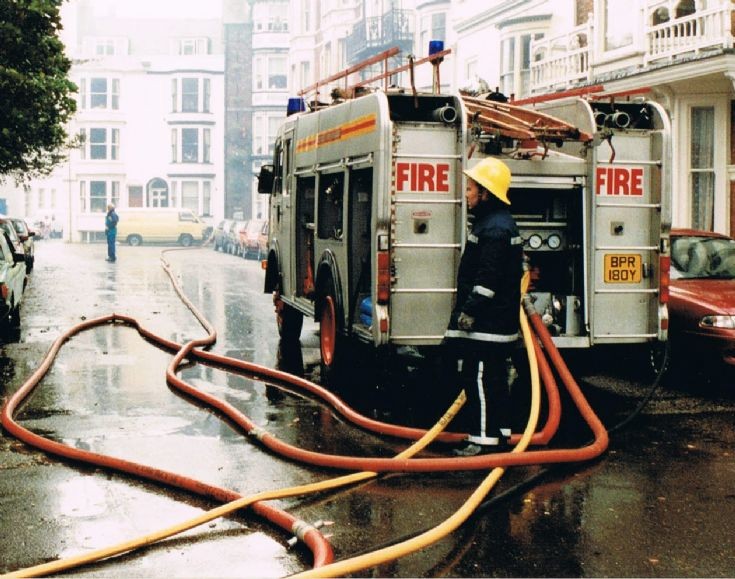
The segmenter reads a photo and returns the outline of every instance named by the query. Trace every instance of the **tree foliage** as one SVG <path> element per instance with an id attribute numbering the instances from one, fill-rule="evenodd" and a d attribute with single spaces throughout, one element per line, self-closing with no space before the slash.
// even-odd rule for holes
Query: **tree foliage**
<path id="1" fill-rule="evenodd" d="M 66 124 L 77 109 L 72 95 L 77 88 L 67 77 L 71 65 L 58 34 L 61 29 L 60 6 L 63 0 L 0 0 L 0 178 L 11 175 L 20 180 L 49 174 L 55 165 L 65 158 L 67 138 Z"/>

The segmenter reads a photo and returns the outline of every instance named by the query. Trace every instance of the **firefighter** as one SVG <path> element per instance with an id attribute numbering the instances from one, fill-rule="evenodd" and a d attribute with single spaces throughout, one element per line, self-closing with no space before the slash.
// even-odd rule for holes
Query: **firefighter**
<path id="1" fill-rule="evenodd" d="M 496 158 L 487 158 L 463 173 L 468 177 L 465 194 L 472 226 L 458 268 L 456 301 L 445 336 L 452 371 L 466 393 L 467 401 L 464 411 L 469 435 L 463 447 L 455 450 L 457 456 L 468 456 L 507 449 L 510 430 L 510 397 L 507 362 L 520 337 L 519 328 L 520 287 L 522 275 L 523 242 L 509 208 L 508 190 L 511 182 L 511 172 L 506 164 Z"/>

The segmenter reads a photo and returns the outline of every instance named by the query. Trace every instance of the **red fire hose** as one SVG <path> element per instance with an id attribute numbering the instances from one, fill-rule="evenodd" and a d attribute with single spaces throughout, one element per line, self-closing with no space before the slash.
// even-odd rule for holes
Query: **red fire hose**
<path id="1" fill-rule="evenodd" d="M 128 474 L 191 492 L 195 494 L 221 502 L 230 502 L 243 496 L 234 491 L 205 483 L 185 476 L 127 460 L 75 448 L 40 436 L 19 425 L 13 417 L 18 406 L 33 390 L 47 372 L 61 347 L 69 338 L 88 329 L 111 322 L 120 321 L 137 328 L 142 329 L 133 318 L 112 314 L 83 322 L 69 329 L 56 339 L 40 366 L 24 384 L 4 404 L 0 418 L 2 425 L 10 434 L 32 446 L 54 455 Z M 330 545 L 321 533 L 312 528 L 304 536 L 304 542 L 313 553 L 315 568 L 329 563 L 333 560 L 333 553 Z M 256 503 L 251 506 L 257 514 L 291 534 L 294 526 L 301 522 L 286 512 L 264 503 Z M 155 335 L 143 329 L 140 333 L 151 338 Z"/>
<path id="2" fill-rule="evenodd" d="M 425 430 L 383 423 L 358 414 L 332 393 L 307 380 L 256 364 L 215 354 L 195 347 L 211 345 L 217 338 L 214 330 L 182 292 L 165 261 L 164 268 L 171 278 L 177 292 L 209 333 L 207 337 L 190 342 L 184 346 L 156 335 L 140 325 L 134 318 L 116 313 L 83 322 L 64 332 L 54 343 L 40 366 L 18 391 L 7 400 L 0 416 L 1 425 L 12 435 L 47 452 L 70 459 L 105 467 L 169 485 L 224 502 L 240 498 L 238 493 L 177 474 L 129 461 L 78 449 L 42 437 L 18 425 L 14 419 L 15 410 L 45 375 L 62 345 L 75 334 L 103 324 L 118 322 L 136 328 L 140 335 L 160 346 L 177 352 L 166 371 L 167 381 L 177 389 L 217 409 L 271 450 L 287 458 L 318 466 L 348 470 L 383 472 L 395 471 L 410 472 L 473 470 L 486 470 L 499 466 L 528 465 L 585 461 L 599 456 L 607 447 L 608 437 L 604 427 L 592 410 L 562 359 L 540 317 L 531 306 L 526 305 L 532 325 L 545 350 L 533 341 L 548 399 L 548 415 L 545 427 L 534 435 L 534 444 L 545 444 L 554 436 L 560 420 L 560 399 L 553 373 L 543 353 L 548 355 L 575 405 L 594 434 L 594 442 L 582 448 L 540 450 L 521 453 L 508 453 L 462 458 L 436 458 L 388 459 L 329 455 L 301 449 L 285 443 L 256 425 L 245 415 L 228 403 L 193 387 L 176 376 L 176 370 L 185 358 L 199 360 L 205 363 L 252 375 L 258 378 L 298 387 L 320 397 L 346 418 L 361 427 L 381 434 L 410 439 L 418 439 Z M 333 557 L 331 547 L 322 534 L 313 528 L 302 537 L 313 553 L 315 568 L 330 563 Z M 269 521 L 290 532 L 298 522 L 293 516 L 265 504 L 255 503 L 251 508 Z M 465 434 L 449 433 L 438 439 L 450 442 L 465 438 Z"/>

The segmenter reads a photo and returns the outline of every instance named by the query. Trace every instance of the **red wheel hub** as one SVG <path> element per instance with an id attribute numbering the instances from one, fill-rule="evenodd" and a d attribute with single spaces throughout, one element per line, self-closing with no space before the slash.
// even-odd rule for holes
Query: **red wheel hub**
<path id="1" fill-rule="evenodd" d="M 334 357 L 336 338 L 336 321 L 334 301 L 332 296 L 327 296 L 322 308 L 320 322 L 320 347 L 322 360 L 325 365 L 331 366 L 334 361 Z"/>

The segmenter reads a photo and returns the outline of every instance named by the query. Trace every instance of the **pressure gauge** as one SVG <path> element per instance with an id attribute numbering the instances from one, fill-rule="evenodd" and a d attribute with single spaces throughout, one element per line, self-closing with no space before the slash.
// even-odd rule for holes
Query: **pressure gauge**
<path id="1" fill-rule="evenodd" d="M 538 249 L 542 246 L 543 242 L 541 236 L 537 234 L 532 234 L 528 239 L 528 243 L 530 248 L 533 249 Z"/>
<path id="2" fill-rule="evenodd" d="M 552 234 L 547 238 L 546 242 L 549 248 L 554 250 L 559 248 L 561 245 L 561 239 L 559 235 L 557 234 Z"/>

